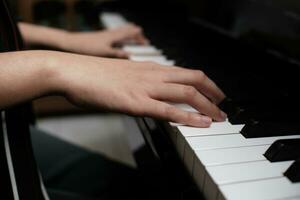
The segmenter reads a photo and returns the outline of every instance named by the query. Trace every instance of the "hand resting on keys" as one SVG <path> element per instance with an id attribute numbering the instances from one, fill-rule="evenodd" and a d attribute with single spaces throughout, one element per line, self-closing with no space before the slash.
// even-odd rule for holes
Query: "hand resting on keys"
<path id="1" fill-rule="evenodd" d="M 208 127 L 212 120 L 221 121 L 225 120 L 226 115 L 216 106 L 225 96 L 221 90 L 202 71 L 190 70 L 177 67 L 167 67 L 149 62 L 134 62 L 126 60 L 110 59 L 51 51 L 22 51 L 18 52 L 0 53 L 0 108 L 2 109 L 12 105 L 43 96 L 54 94 L 59 94 L 67 98 L 76 105 L 98 109 L 105 109 L 116 112 L 126 113 L 132 115 L 153 117 L 174 122 L 200 127 Z M 187 112 L 165 102 L 184 103 L 189 104 L 203 114 Z"/>
<path id="2" fill-rule="evenodd" d="M 18 26 L 19 27 L 24 40 L 26 44 L 31 45 L 43 45 L 59 49 L 65 51 L 88 55 L 97 56 L 110 57 L 123 58 L 127 58 L 128 54 L 121 49 L 116 47 L 118 44 L 122 44 L 128 42 L 133 42 L 137 44 L 147 44 L 148 41 L 143 34 L 143 30 L 139 27 L 133 24 L 129 24 L 112 30 L 106 30 L 86 32 L 70 32 L 63 30 L 46 27 L 24 23 L 19 23 Z"/>

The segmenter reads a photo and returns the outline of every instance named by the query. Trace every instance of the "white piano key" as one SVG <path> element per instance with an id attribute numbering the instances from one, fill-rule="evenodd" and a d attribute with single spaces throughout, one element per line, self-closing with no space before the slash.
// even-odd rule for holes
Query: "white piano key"
<path id="1" fill-rule="evenodd" d="M 234 134 L 238 134 L 239 130 L 241 130 L 242 126 L 243 125 L 232 125 L 228 122 L 213 122 L 210 128 L 198 128 L 183 126 L 178 126 L 177 140 L 176 144 L 178 152 L 181 158 L 183 159 L 185 155 L 185 148 L 187 149 L 186 152 L 190 152 L 190 149 L 196 149 L 194 143 L 191 144 L 193 145 L 186 145 L 186 143 L 189 137 L 202 136 L 207 136 L 211 137 L 213 135 L 219 135 Z M 192 138 L 191 141 L 195 141 Z"/>
<path id="2" fill-rule="evenodd" d="M 171 60 L 169 60 L 164 56 L 160 55 L 154 56 L 146 56 L 138 55 L 140 56 L 135 55 L 131 55 L 130 57 L 129 55 L 129 59 L 133 61 L 141 62 L 145 61 L 154 62 L 158 64 L 167 66 L 171 66 L 175 65 L 175 61 Z"/>
<path id="3" fill-rule="evenodd" d="M 129 58 L 130 60 L 137 61 L 154 61 L 152 62 L 159 61 L 167 61 L 167 58 L 165 56 L 161 55 L 156 55 L 152 56 L 148 55 L 150 56 L 144 55 L 130 55 Z"/>
<path id="4" fill-rule="evenodd" d="M 239 134 L 240 130 L 242 129 L 244 125 L 233 125 L 231 124 L 227 121 L 223 122 L 213 122 L 209 128 L 199 128 L 183 126 L 179 126 L 178 128 L 181 133 L 184 137 L 201 136 L 217 135 L 234 134 Z"/>
<path id="5" fill-rule="evenodd" d="M 186 140 L 192 149 L 197 150 L 204 150 L 213 149 L 224 148 L 241 147 L 245 146 L 264 145 L 271 144 L 275 141 L 281 139 L 287 139 L 300 138 L 300 135 L 283 136 L 273 137 L 251 138 L 245 138 L 243 135 L 239 134 L 230 134 L 226 135 L 220 135 L 204 136 L 190 137 L 186 137 Z"/>
<path id="6" fill-rule="evenodd" d="M 180 157 L 183 158 L 184 150 L 186 141 L 185 137 L 196 136 L 203 136 L 223 134 L 237 134 L 242 129 L 243 125 L 234 125 L 230 124 L 227 119 L 227 121 L 223 122 L 213 122 L 209 128 L 198 128 L 185 126 L 181 124 L 175 123 L 171 123 L 172 126 L 177 126 L 178 130 L 177 135 L 177 140 L 176 144 L 178 152 Z M 192 107 L 186 104 L 173 104 L 177 107 L 186 111 L 191 112 L 199 112 L 196 110 Z"/>
<path id="7" fill-rule="evenodd" d="M 172 122 L 169 122 L 170 125 L 175 127 L 179 126 L 183 126 L 184 124 Z"/>
<path id="8" fill-rule="evenodd" d="M 218 194 L 218 189 L 220 185 L 231 182 L 230 181 L 234 182 L 245 181 L 245 179 L 249 178 L 249 171 L 244 171 L 243 168 L 247 170 L 250 169 L 245 166 L 252 162 L 267 161 L 263 154 L 267 149 L 269 145 L 266 146 L 258 146 L 237 148 L 225 149 L 218 149 L 203 151 L 200 152 L 196 151 L 195 153 L 192 170 L 193 179 L 197 182 L 196 183 L 201 189 L 206 199 L 216 199 Z M 241 168 L 233 167 L 232 169 L 237 171 L 231 171 L 230 166 L 239 166 L 240 164 Z M 238 175 L 241 173 L 245 173 L 240 176 Z M 214 175 L 216 175 L 216 179 L 214 179 Z M 186 166 L 190 164 L 185 163 Z M 229 174 L 222 174 L 227 172 Z M 229 176 L 233 174 L 233 177 Z M 199 178 L 202 181 L 198 181 Z M 279 173 L 278 171 L 277 177 Z"/>
<path id="9" fill-rule="evenodd" d="M 199 159 L 204 166 L 206 167 L 208 166 L 219 165 L 235 163 L 255 161 L 266 160 L 263 154 L 267 149 L 270 145 L 256 146 L 247 147 L 233 148 L 222 149 L 202 150 L 197 150 L 186 144 L 184 146 L 184 151 L 182 159 L 183 159 L 184 163 L 187 168 L 188 171 L 192 173 L 194 159 Z"/>
<path id="10" fill-rule="evenodd" d="M 187 167 L 188 171 L 192 171 L 193 165 L 193 161 L 194 153 L 193 153 L 195 149 L 190 146 L 190 145 L 186 144 L 186 137 L 199 136 L 206 136 L 211 137 L 212 135 L 235 134 L 240 134 L 238 133 L 242 126 L 240 125 L 232 125 L 227 122 L 216 122 L 212 123 L 210 128 L 196 128 L 180 126 L 177 127 L 179 132 L 178 136 L 177 137 L 177 148 L 179 153 L 184 161 L 186 167 Z"/>
<path id="11" fill-rule="evenodd" d="M 220 186 L 221 194 L 218 199 L 239 200 L 249 200 L 258 199 L 269 200 L 282 199 L 295 198 L 300 196 L 300 183 L 294 183 L 290 182 L 287 178 L 283 177 L 279 178 L 269 179 L 264 180 L 247 182 L 226 185 Z"/>
<path id="12" fill-rule="evenodd" d="M 298 196 L 296 197 L 287 198 L 281 199 L 276 199 L 279 200 L 300 200 L 300 196 Z"/>
<path id="13" fill-rule="evenodd" d="M 287 169 L 292 162 L 276 163 L 273 167 L 271 163 L 266 164 L 269 161 L 238 163 L 240 164 L 225 165 L 206 167 L 203 165 L 199 159 L 195 159 L 194 163 L 193 172 L 193 178 L 195 182 L 198 187 L 203 193 L 206 199 L 216 199 L 218 194 L 219 188 L 220 186 L 225 184 L 246 181 L 263 179 L 268 178 L 281 177 L 283 172 Z"/>
<path id="14" fill-rule="evenodd" d="M 204 195 L 209 199 L 216 196 L 216 190 L 217 186 L 215 181 L 212 181 L 210 177 L 207 175 L 207 168 L 211 166 L 222 166 L 231 164 L 246 163 L 256 161 L 265 161 L 266 159 L 262 154 L 267 150 L 270 145 L 266 145 L 264 146 L 256 146 L 237 148 L 222 149 L 218 149 L 202 151 L 195 151 L 194 153 L 193 160 L 192 175 L 198 186 L 202 187 L 202 192 L 206 188 Z M 190 166 L 191 163 L 185 163 L 185 166 Z M 198 181 L 199 178 L 202 181 Z"/>
<path id="15" fill-rule="evenodd" d="M 124 17 L 117 13 L 111 12 L 106 12 L 101 14 L 100 13 L 99 17 L 101 21 L 105 27 L 105 28 L 109 29 L 113 29 L 118 28 L 127 24 L 128 24 L 127 20 Z"/>
<path id="16" fill-rule="evenodd" d="M 216 199 L 221 185 L 230 184 L 249 181 L 261 180 L 270 178 L 274 178 L 283 177 L 283 174 L 288 168 L 292 163 L 292 161 L 280 162 L 272 163 L 266 160 L 265 161 L 251 162 L 227 165 L 215 166 L 207 167 L 206 169 L 207 173 L 205 177 L 205 180 L 203 188 L 203 192 L 208 199 Z"/>
<path id="17" fill-rule="evenodd" d="M 228 184 L 245 181 L 264 179 L 278 177 L 282 177 L 284 173 L 293 162 L 294 161 L 274 162 L 272 163 L 267 160 L 263 160 L 265 161 L 251 162 L 234 164 L 217 166 L 208 166 L 206 169 L 209 175 L 212 177 L 213 181 L 219 185 Z"/>
<path id="18" fill-rule="evenodd" d="M 263 155 L 270 145 L 263 145 L 261 146 L 253 146 L 237 148 L 217 149 L 207 150 L 203 151 L 195 151 L 196 159 L 199 159 L 201 162 L 205 167 L 219 165 L 231 164 L 238 163 L 246 162 L 259 161 L 263 161 L 267 159 L 263 156 Z"/>
<path id="19" fill-rule="evenodd" d="M 147 45 L 127 45 L 122 48 L 123 50 L 131 55 L 161 55 L 162 53 L 162 51 L 153 46 Z"/>
<path id="20" fill-rule="evenodd" d="M 133 61 L 142 62 L 146 61 L 153 62 L 163 65 L 174 65 L 175 63 L 174 61 L 170 60 L 168 60 L 165 56 L 161 55 L 151 55 L 153 56 L 147 55 L 131 55 L 130 54 L 129 59 Z"/>
<path id="21" fill-rule="evenodd" d="M 175 63 L 177 63 L 173 60 L 165 60 L 167 61 L 156 62 L 159 64 L 165 66 L 175 66 Z"/>

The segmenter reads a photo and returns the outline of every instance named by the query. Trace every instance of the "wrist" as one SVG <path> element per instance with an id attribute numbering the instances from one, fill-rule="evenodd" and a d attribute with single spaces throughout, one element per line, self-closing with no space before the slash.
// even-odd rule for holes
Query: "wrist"
<path id="1" fill-rule="evenodd" d="M 45 93 L 45 95 L 49 95 L 53 94 L 58 95 L 63 95 L 67 92 L 64 86 L 65 78 L 64 68 L 69 65 L 67 60 L 65 55 L 63 55 L 67 53 L 63 53 L 54 51 L 37 51 L 37 53 L 42 59 L 42 63 L 41 65 L 45 67 L 41 67 L 38 75 L 43 79 L 42 83 Z"/>
<path id="2" fill-rule="evenodd" d="M 46 53 L 48 58 L 46 62 L 46 66 L 43 72 L 43 76 L 48 78 L 45 80 L 47 87 L 48 93 L 54 94 L 61 95 L 66 97 L 75 90 L 78 85 L 80 85 L 80 81 L 83 77 L 82 70 L 82 66 L 87 65 L 91 65 L 91 62 L 89 62 L 89 57 L 84 56 L 76 54 L 59 52 L 60 51 L 48 51 L 44 53 Z"/>

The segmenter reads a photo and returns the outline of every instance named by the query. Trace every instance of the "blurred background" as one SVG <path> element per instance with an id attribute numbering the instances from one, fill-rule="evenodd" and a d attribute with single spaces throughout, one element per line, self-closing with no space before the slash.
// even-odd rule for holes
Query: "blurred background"
<path id="1" fill-rule="evenodd" d="M 95 8 L 95 5 L 99 3 L 106 1 L 104 0 L 28 0 L 24 1 L 20 0 L 10 0 L 14 6 L 20 17 L 23 21 L 36 23 L 46 25 L 57 27 L 66 28 L 70 30 L 89 30 L 93 28 L 97 28 L 99 26 L 97 14 L 95 11 L 93 14 L 93 8 Z"/>

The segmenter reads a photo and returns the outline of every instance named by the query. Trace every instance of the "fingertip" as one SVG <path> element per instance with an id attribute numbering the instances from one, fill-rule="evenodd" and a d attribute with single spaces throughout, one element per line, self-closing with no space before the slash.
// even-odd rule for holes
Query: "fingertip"
<path id="1" fill-rule="evenodd" d="M 119 55 L 118 57 L 124 59 L 128 59 L 130 57 L 126 54 L 121 54 L 123 55 Z"/>
<path id="2" fill-rule="evenodd" d="M 226 97 L 225 93 L 221 90 L 220 91 L 220 95 L 218 101 L 219 102 L 215 102 L 218 104 L 222 102 Z"/>
<path id="3" fill-rule="evenodd" d="M 144 39 L 143 42 L 144 45 L 149 45 L 150 43 L 151 42 L 147 39 Z"/>
<path id="4" fill-rule="evenodd" d="M 211 124 L 212 123 L 212 119 L 211 118 L 206 116 L 202 116 L 202 118 L 203 122 L 207 124 Z"/>
<path id="5" fill-rule="evenodd" d="M 216 121 L 221 122 L 225 121 L 227 118 L 227 114 L 221 110 L 220 109 L 219 115 L 216 119 Z"/>
<path id="6" fill-rule="evenodd" d="M 222 114 L 220 114 L 222 119 L 225 120 L 226 120 L 227 116 L 227 114 L 225 112 L 221 111 L 220 113 Z"/>
<path id="7" fill-rule="evenodd" d="M 195 117 L 195 122 L 194 126 L 204 128 L 206 128 L 210 127 L 210 126 L 212 122 L 212 118 L 208 117 L 209 116 L 198 115 L 196 116 Z"/>
<path id="8" fill-rule="evenodd" d="M 129 54 L 126 52 L 121 50 L 117 50 L 119 51 L 116 51 L 116 57 L 121 58 L 128 59 L 129 58 Z"/>

